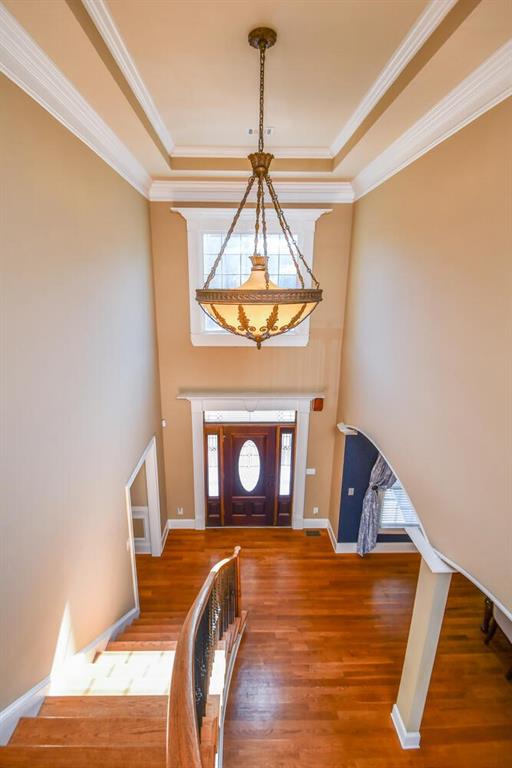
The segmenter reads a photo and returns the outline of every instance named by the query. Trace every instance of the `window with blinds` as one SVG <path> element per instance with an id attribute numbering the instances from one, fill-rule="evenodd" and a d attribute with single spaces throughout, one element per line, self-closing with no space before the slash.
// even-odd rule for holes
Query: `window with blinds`
<path id="1" fill-rule="evenodd" d="M 407 494 L 398 481 L 391 487 L 381 494 L 380 529 L 392 529 L 419 526 L 419 521 L 414 508 Z"/>

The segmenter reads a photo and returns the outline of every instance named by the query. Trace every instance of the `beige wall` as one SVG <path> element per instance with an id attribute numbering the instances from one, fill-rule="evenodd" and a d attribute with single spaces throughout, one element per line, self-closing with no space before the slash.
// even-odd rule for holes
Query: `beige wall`
<path id="1" fill-rule="evenodd" d="M 83 647 L 134 605 L 129 556 L 126 547 L 128 528 L 124 487 L 142 452 L 160 424 L 147 202 L 91 151 L 13 84 L 1 79 L 2 164 L 2 359 L 2 508 L 0 516 L 0 709 L 50 674 L 62 621 L 67 606 L 76 648 Z"/>
<path id="2" fill-rule="evenodd" d="M 511 299 L 511 106 L 510 99 L 477 120 L 356 203 L 341 380 L 341 416 L 368 433 L 390 460 L 413 501 L 433 544 L 486 586 L 511 609 L 512 605 L 512 577 L 511 356 L 512 352 Z"/>
<path id="3" fill-rule="evenodd" d="M 306 348 L 219 348 L 193 347 L 190 340 L 187 241 L 186 222 L 179 214 L 170 212 L 170 203 L 151 203 L 151 217 L 162 406 L 162 414 L 169 424 L 164 432 L 168 515 L 175 518 L 177 507 L 184 507 L 184 517 L 194 518 L 191 418 L 189 402 L 175 400 L 179 391 L 188 389 L 203 390 L 304 391 L 325 389 L 325 406 L 323 412 L 311 414 L 308 465 L 317 469 L 316 476 L 307 476 L 306 487 L 305 516 L 310 518 L 313 506 L 319 506 L 319 517 L 328 517 L 338 390 L 341 336 L 351 229 L 351 205 L 334 206 L 332 212 L 321 217 L 316 224 L 314 267 L 316 274 L 324 288 L 324 300 L 312 316 L 310 342 Z"/>

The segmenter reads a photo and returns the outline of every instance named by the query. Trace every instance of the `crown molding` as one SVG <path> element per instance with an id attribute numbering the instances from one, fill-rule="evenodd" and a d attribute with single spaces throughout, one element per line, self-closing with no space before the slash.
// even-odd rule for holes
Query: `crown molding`
<path id="1" fill-rule="evenodd" d="M 352 182 L 356 199 L 358 199 L 391 177 L 512 94 L 512 42 L 509 41 L 486 60 L 444 98 L 360 172 Z"/>
<path id="2" fill-rule="evenodd" d="M 0 70 L 107 163 L 140 193 L 147 197 L 151 179 L 145 169 L 103 120 L 4 6 L 0 4 Z"/>
<path id="3" fill-rule="evenodd" d="M 194 180 L 167 180 L 153 181 L 149 191 L 149 200 L 154 201 L 208 203 L 206 202 L 237 203 L 243 195 L 247 185 L 246 180 L 240 181 L 222 181 Z M 327 204 L 344 203 L 352 203 L 355 198 L 351 182 L 294 182 L 278 181 L 274 184 L 281 203 L 323 203 Z"/>
<path id="4" fill-rule="evenodd" d="M 431 0 L 390 59 L 334 141 L 330 148 L 331 155 L 335 157 L 371 111 L 380 100 L 392 84 L 434 31 L 458 0 Z"/>
<path id="5" fill-rule="evenodd" d="M 171 212 L 180 214 L 192 228 L 203 225 L 205 221 L 216 221 L 225 219 L 230 223 L 237 210 L 235 207 L 231 208 L 227 207 L 220 208 L 210 207 L 191 206 L 187 207 L 173 207 L 170 208 Z M 286 209 L 286 217 L 289 222 L 305 224 L 307 222 L 314 224 L 322 215 L 333 212 L 331 208 L 304 208 L 290 208 Z M 242 210 L 239 216 L 239 222 L 243 223 L 249 221 L 254 222 L 254 208 Z M 277 216 L 274 210 L 267 211 L 267 223 L 278 223 Z"/>
<path id="6" fill-rule="evenodd" d="M 255 144 L 244 146 L 179 146 L 175 147 L 172 153 L 173 157 L 208 158 L 246 158 L 248 154 L 253 153 L 256 149 Z M 309 159 L 332 159 L 332 155 L 329 147 L 276 147 L 266 144 L 265 149 L 275 154 L 276 158 Z"/>
<path id="7" fill-rule="evenodd" d="M 171 154 L 174 150 L 174 143 L 170 133 L 163 120 L 123 40 L 112 16 L 104 0 L 82 0 L 83 4 L 127 81 L 133 93 L 141 106 L 167 152 Z"/>

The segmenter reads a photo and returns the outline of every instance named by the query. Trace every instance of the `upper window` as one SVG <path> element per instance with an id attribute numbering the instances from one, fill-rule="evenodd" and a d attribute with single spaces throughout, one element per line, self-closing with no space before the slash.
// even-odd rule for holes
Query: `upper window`
<path id="1" fill-rule="evenodd" d="M 254 234 L 248 233 L 239 233 L 232 235 L 211 283 L 211 288 L 236 288 L 250 276 L 250 264 L 249 257 L 254 251 Z M 300 287 L 293 261 L 284 235 L 275 233 L 267 235 L 267 251 L 269 258 L 269 276 L 272 281 L 285 288 L 293 288 Z M 210 233 L 203 233 L 202 240 L 203 264 L 203 283 L 207 278 L 227 233 L 222 234 Z M 204 332 L 220 333 L 229 337 L 228 332 L 218 326 L 206 313 L 202 313 Z M 296 334 L 300 327 L 289 332 Z M 298 237 L 294 233 L 294 239 L 298 242 Z M 262 252 L 262 245 L 259 241 L 259 248 Z"/>
<path id="2" fill-rule="evenodd" d="M 251 346 L 251 342 L 242 337 L 231 334 L 221 328 L 200 308 L 195 299 L 195 289 L 202 287 L 218 254 L 234 215 L 234 209 L 192 208 L 171 209 L 187 219 L 188 239 L 190 311 L 191 341 L 194 346 Z M 235 288 L 249 277 L 250 269 L 249 257 L 254 253 L 254 210 L 244 210 L 226 249 L 211 286 L 217 288 Z M 267 250 L 269 258 L 269 275 L 278 285 L 288 288 L 298 287 L 296 272 L 285 240 L 274 213 L 267 211 Z M 286 215 L 295 239 L 308 264 L 312 268 L 314 233 L 316 221 L 327 210 L 321 209 L 286 209 Z M 309 317 L 294 330 L 266 341 L 265 346 L 306 346 L 309 339 Z M 309 276 L 304 274 L 305 282 L 309 286 Z"/>

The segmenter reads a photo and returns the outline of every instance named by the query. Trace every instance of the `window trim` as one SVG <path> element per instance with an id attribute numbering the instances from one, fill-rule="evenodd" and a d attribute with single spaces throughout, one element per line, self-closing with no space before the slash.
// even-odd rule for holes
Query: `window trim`
<path id="1" fill-rule="evenodd" d="M 227 231 L 237 209 L 225 208 L 172 207 L 171 212 L 180 214 L 187 221 L 190 335 L 192 346 L 252 347 L 254 343 L 245 338 L 224 332 L 205 331 L 202 320 L 203 313 L 195 298 L 196 288 L 201 288 L 204 282 L 203 251 L 203 234 Z M 311 269 L 313 264 L 314 238 L 316 222 L 323 214 L 330 213 L 333 209 L 317 208 L 285 208 L 285 214 L 292 230 L 297 233 L 301 250 Z M 280 335 L 266 341 L 264 346 L 291 347 L 305 347 L 309 341 L 309 318 L 297 327 L 297 331 Z M 250 230 L 254 224 L 254 209 L 245 209 L 241 214 L 235 233 Z M 267 226 L 269 234 L 281 232 L 275 212 L 267 210 Z"/>

